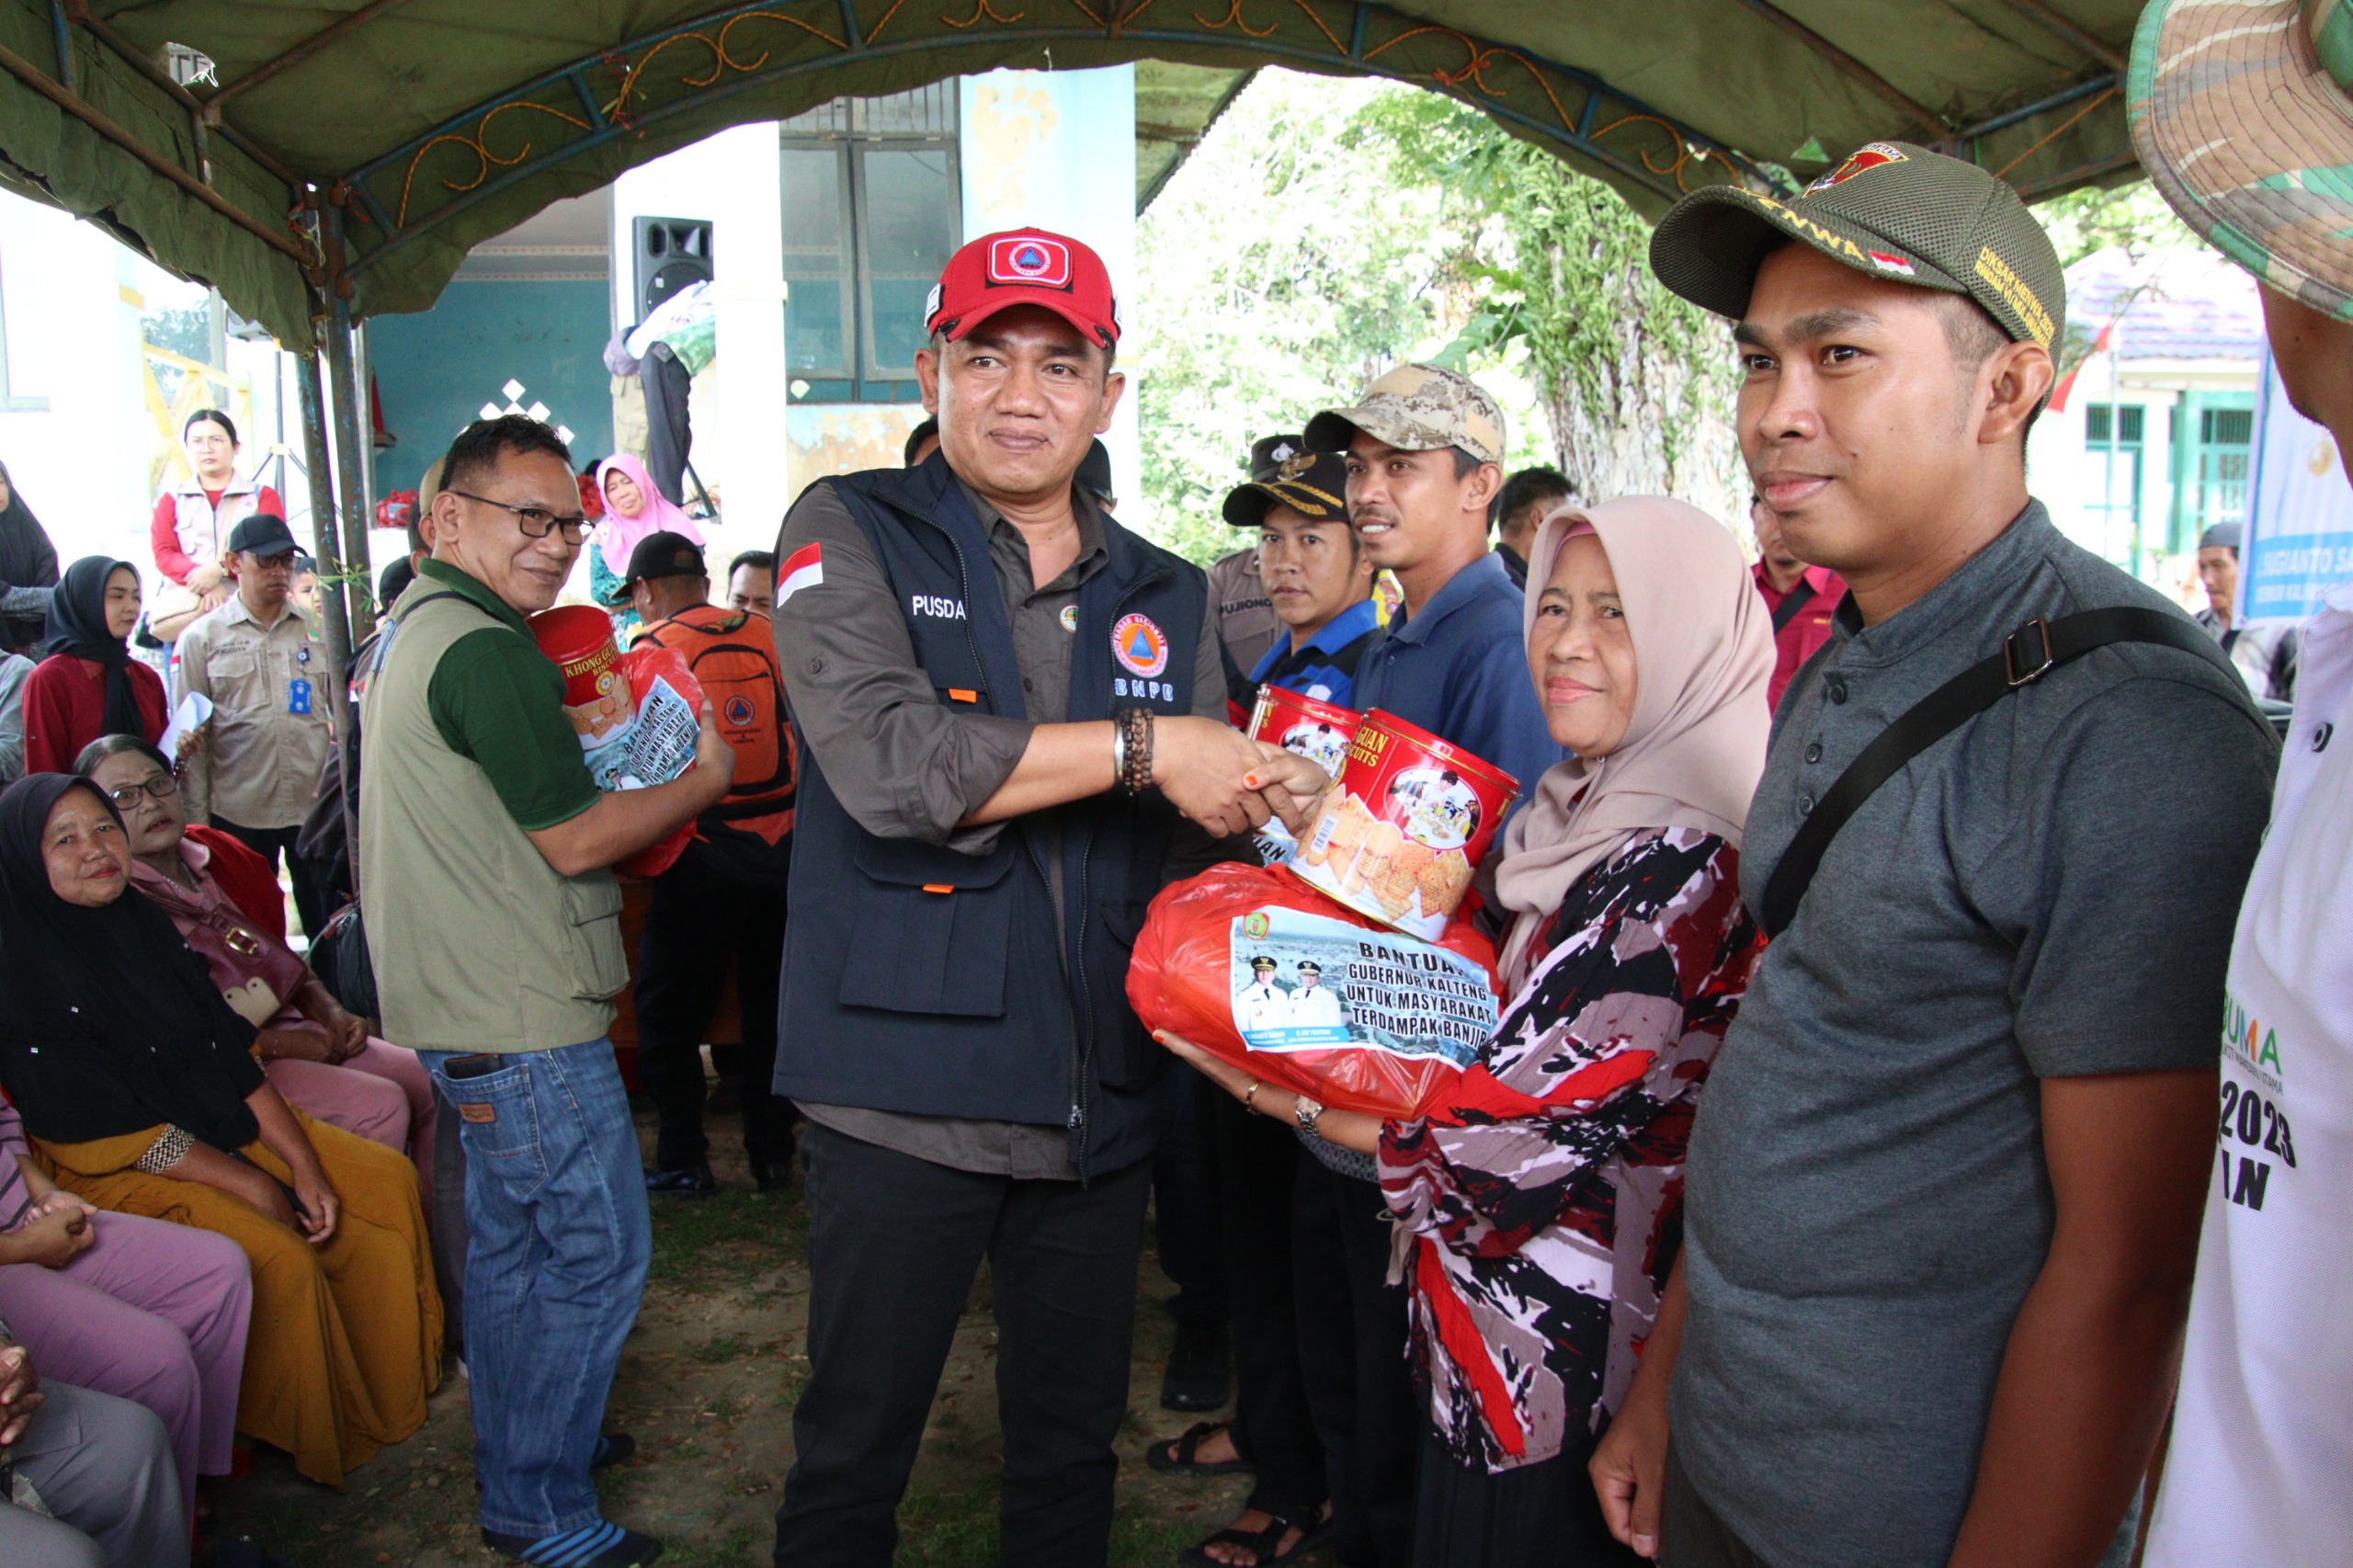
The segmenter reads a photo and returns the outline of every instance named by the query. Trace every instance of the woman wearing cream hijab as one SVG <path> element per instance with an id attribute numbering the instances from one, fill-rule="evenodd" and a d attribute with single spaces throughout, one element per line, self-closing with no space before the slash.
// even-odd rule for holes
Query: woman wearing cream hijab
<path id="1" fill-rule="evenodd" d="M 1495 894 L 1511 920 L 1503 952 L 1503 1018 L 1444 1116 L 1403 1124 L 1336 1110 L 1320 1116 L 1322 1135 L 1376 1154 L 1395 1227 L 1395 1275 L 1411 1286 L 1414 1346 L 1431 1391 L 1413 1558 L 1418 1568 L 1636 1562 L 1611 1536 L 1585 1465 L 1625 1392 L 1675 1261 L 1682 1163 L 1695 1098 L 1763 944 L 1737 892 L 1741 828 L 1768 750 L 1772 645 L 1766 615 L 1732 534 L 1699 511 L 1668 499 L 1628 498 L 1548 517 L 1531 550 L 1527 622 L 1529 665 L 1552 738 L 1575 755 L 1546 773 L 1507 832 Z M 1259 1113 L 1293 1118 L 1296 1097 L 1170 1042 Z"/>

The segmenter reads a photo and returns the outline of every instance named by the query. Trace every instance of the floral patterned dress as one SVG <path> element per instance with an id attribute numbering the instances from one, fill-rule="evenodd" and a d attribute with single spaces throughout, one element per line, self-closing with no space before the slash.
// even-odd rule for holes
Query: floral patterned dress
<path id="1" fill-rule="evenodd" d="M 1736 850 L 1719 836 L 1674 827 L 1636 834 L 1609 861 L 1585 874 L 1540 928 L 1497 1028 L 1444 1116 L 1386 1126 L 1379 1156 L 1381 1180 L 1397 1226 L 1394 1271 L 1411 1282 L 1412 1355 L 1427 1383 L 1435 1434 L 1464 1465 L 1501 1472 L 1587 1448 L 1624 1395 L 1679 1245 L 1684 1161 L 1696 1098 L 1764 944 L 1739 900 Z"/>

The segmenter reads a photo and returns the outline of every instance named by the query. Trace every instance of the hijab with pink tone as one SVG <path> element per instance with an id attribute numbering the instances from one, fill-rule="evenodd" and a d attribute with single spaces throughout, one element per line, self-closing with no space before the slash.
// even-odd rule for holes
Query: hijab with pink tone
<path id="1" fill-rule="evenodd" d="M 706 541 L 691 517 L 659 492 L 642 462 L 633 455 L 619 452 L 600 461 L 596 473 L 597 489 L 605 503 L 605 515 L 598 528 L 598 541 L 607 565 L 617 574 L 623 572 L 637 543 L 652 533 L 667 530 L 680 534 L 700 548 Z M 620 512 L 605 487 L 610 474 L 617 472 L 630 478 L 642 497 L 641 508 L 633 517 Z"/>
<path id="2" fill-rule="evenodd" d="M 1597 535 L 1608 557 L 1635 653 L 1637 698 L 1625 737 L 1607 756 L 1568 759 L 1547 771 L 1507 828 L 1495 883 L 1498 901 L 1517 915 L 1504 954 L 1504 978 L 1514 986 L 1537 922 L 1558 907 L 1572 886 L 1643 829 L 1684 826 L 1721 836 L 1736 848 L 1766 758 L 1771 719 L 1764 694 L 1775 663 L 1769 619 L 1735 539 L 1723 525 L 1687 504 L 1661 497 L 1630 496 L 1591 506 L 1565 506 L 1544 518 L 1531 545 L 1524 626 L 1532 643 L 1540 597 L 1570 538 Z"/>

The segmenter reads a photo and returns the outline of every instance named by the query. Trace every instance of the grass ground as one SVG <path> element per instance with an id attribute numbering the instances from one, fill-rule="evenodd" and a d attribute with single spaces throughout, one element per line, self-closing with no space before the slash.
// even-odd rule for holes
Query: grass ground
<path id="1" fill-rule="evenodd" d="M 779 1484 L 790 1460 L 790 1415 L 805 1372 L 806 1219 L 798 1189 L 772 1198 L 751 1191 L 733 1119 L 713 1119 L 714 1163 L 725 1190 L 715 1199 L 655 1203 L 654 1258 L 640 1319 L 623 1351 L 607 1423 L 637 1437 L 638 1458 L 599 1477 L 607 1517 L 662 1537 L 665 1568 L 727 1568 L 769 1562 Z M 301 1481 L 282 1454 L 256 1449 L 254 1475 L 221 1485 L 215 1501 L 224 1530 L 250 1534 L 303 1568 L 444 1568 L 496 1562 L 476 1533 L 466 1383 L 451 1369 L 420 1432 L 352 1473 L 341 1494 Z M 956 1336 L 900 1520 L 902 1568 L 984 1568 L 996 1562 L 997 1422 L 994 1380 L 994 1333 L 983 1271 Z M 1148 1471 L 1142 1455 L 1152 1437 L 1176 1434 L 1192 1418 L 1159 1410 L 1156 1394 L 1172 1329 L 1156 1304 L 1170 1290 L 1148 1250 L 1139 1267 L 1140 1306 L 1111 1555 L 1113 1564 L 1162 1568 L 1238 1511 L 1247 1480 L 1182 1481 Z M 650 1116 L 640 1116 L 641 1132 L 651 1151 Z"/>

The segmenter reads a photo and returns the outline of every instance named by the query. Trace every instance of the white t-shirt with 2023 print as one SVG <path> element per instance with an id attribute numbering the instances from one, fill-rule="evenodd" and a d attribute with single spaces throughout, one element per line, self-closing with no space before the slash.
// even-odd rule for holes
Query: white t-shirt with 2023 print
<path id="1" fill-rule="evenodd" d="M 2304 631 L 2295 713 L 2283 756 L 2269 832 L 2248 884 L 2235 931 L 2224 1024 L 2218 1147 L 2210 1186 L 2176 1422 L 2146 1558 L 2148 1568 L 2342 1568 L 2353 1560 L 2353 583 L 2336 587 Z"/>

